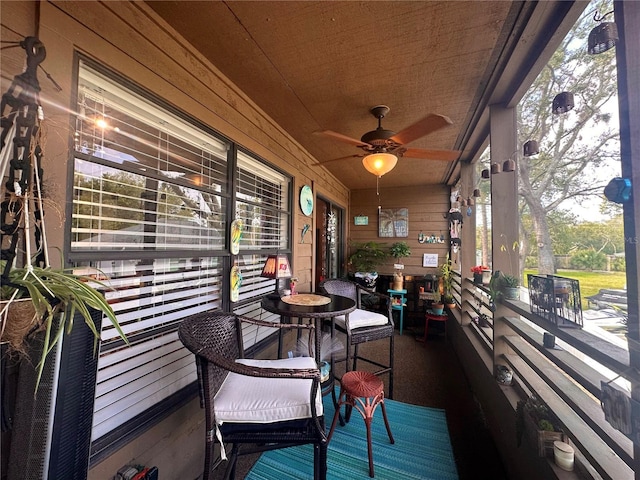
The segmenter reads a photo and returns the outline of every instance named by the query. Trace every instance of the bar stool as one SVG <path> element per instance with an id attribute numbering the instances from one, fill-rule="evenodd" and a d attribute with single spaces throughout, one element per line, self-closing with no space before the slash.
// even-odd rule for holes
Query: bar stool
<path id="1" fill-rule="evenodd" d="M 377 376 L 369 372 L 359 371 L 349 371 L 343 375 L 341 382 L 341 386 L 335 413 L 327 441 L 330 441 L 340 414 L 340 407 L 343 405 L 354 408 L 361 414 L 365 422 L 367 433 L 367 438 L 369 469 L 369 477 L 374 478 L 371 425 L 375 411 L 378 405 L 381 405 L 384 421 L 391 445 L 395 443 L 389 424 L 384 403 L 384 386 L 382 380 Z M 349 411 L 346 418 L 349 421 Z"/>
<path id="2" fill-rule="evenodd" d="M 447 338 L 447 330 L 446 326 L 448 319 L 448 315 L 445 314 L 441 315 L 436 314 L 431 310 L 427 310 L 425 317 L 425 326 L 424 337 L 415 339 L 426 344 L 427 338 L 429 321 L 433 321 L 442 322 L 444 325 L 445 341 Z"/>

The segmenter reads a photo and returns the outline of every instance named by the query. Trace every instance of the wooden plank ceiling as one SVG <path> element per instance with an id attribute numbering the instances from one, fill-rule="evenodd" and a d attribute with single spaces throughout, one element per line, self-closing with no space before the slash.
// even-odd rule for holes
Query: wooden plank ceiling
<path id="1" fill-rule="evenodd" d="M 507 23 L 513 3 L 506 1 L 446 1 L 339 2 L 319 1 L 253 1 L 201 2 L 163 1 L 148 4 L 181 35 L 192 44 L 313 155 L 319 162 L 362 153 L 356 146 L 313 134 L 318 131 L 331 130 L 356 139 L 377 127 L 377 120 L 368 112 L 374 105 L 387 104 L 391 110 L 382 123 L 384 128 L 398 132 L 431 112 L 448 116 L 454 124 L 410 142 L 407 146 L 413 148 L 462 150 L 461 161 L 468 161 L 473 154 L 463 142 L 464 135 L 473 119 L 508 32 L 513 27 Z M 456 162 L 408 158 L 399 158 L 397 167 L 381 179 L 381 187 L 445 183 L 450 181 Z M 365 171 L 359 158 L 355 157 L 323 165 L 350 189 L 375 188 L 375 176 Z"/>

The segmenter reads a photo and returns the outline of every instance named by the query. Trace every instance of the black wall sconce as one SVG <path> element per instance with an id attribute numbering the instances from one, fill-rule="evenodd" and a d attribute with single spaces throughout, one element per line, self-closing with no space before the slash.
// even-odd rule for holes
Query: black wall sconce
<path id="1" fill-rule="evenodd" d="M 597 11 L 594 16 L 594 21 L 601 22 L 592 29 L 588 37 L 588 54 L 600 54 L 614 47 L 617 43 L 619 39 L 617 25 L 613 22 L 602 22 L 609 15 L 613 13 L 613 10 L 599 17 Z"/>
<path id="2" fill-rule="evenodd" d="M 575 105 L 573 92 L 561 92 L 554 97 L 552 105 L 552 114 L 558 114 L 565 113 L 573 109 Z"/>

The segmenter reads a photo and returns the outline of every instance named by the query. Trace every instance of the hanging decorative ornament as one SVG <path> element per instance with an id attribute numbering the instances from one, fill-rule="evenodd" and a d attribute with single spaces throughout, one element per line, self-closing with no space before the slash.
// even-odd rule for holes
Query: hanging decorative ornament
<path id="1" fill-rule="evenodd" d="M 468 206 L 466 212 L 468 214 L 466 215 L 470 217 L 472 215 L 473 211 L 471 206 Z"/>

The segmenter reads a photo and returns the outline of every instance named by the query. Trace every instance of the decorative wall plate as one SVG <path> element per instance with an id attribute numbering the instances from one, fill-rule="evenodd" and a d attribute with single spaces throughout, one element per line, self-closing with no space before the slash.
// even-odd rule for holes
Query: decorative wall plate
<path id="1" fill-rule="evenodd" d="M 303 214 L 307 216 L 311 216 L 313 209 L 313 193 L 310 186 L 305 185 L 301 188 L 300 197 L 300 206 Z"/>

